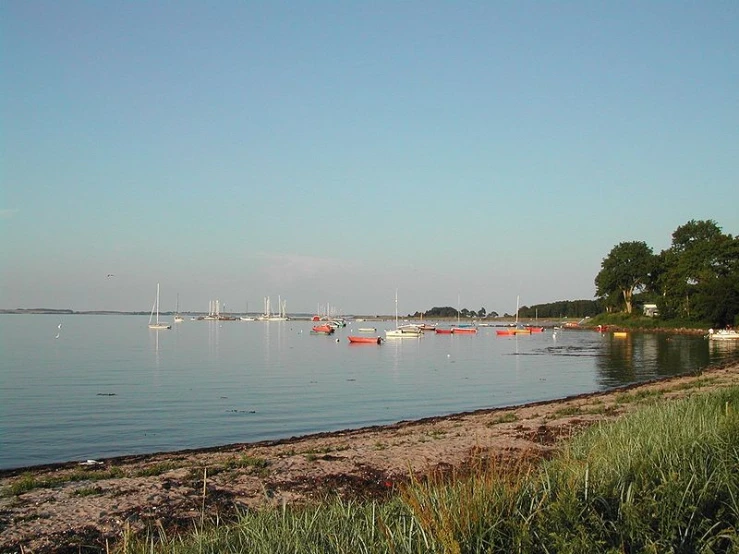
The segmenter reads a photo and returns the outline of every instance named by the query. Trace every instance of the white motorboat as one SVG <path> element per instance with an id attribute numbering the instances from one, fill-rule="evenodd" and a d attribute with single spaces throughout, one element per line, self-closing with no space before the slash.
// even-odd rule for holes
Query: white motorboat
<path id="1" fill-rule="evenodd" d="M 716 341 L 739 340 L 739 332 L 733 329 L 730 328 L 726 329 L 721 329 L 717 330 L 709 329 L 708 338 L 710 340 Z"/>

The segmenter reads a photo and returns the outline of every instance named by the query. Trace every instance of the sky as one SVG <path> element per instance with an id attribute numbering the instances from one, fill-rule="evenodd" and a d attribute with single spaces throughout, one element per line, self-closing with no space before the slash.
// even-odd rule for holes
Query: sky
<path id="1" fill-rule="evenodd" d="M 594 279 L 611 248 L 624 241 L 645 241 L 656 253 L 670 246 L 672 232 L 690 220 L 713 220 L 728 234 L 739 235 L 739 2 L 733 1 L 351 1 L 177 1 L 122 2 L 9 0 L 0 6 L 0 308 L 149 311 L 161 283 L 161 310 L 207 311 L 210 300 L 218 299 L 227 311 L 262 311 L 264 296 L 286 301 L 288 313 L 312 313 L 328 304 L 342 314 L 393 314 L 396 290 L 401 315 L 443 306 L 514 314 L 516 306 L 595 298 Z"/>

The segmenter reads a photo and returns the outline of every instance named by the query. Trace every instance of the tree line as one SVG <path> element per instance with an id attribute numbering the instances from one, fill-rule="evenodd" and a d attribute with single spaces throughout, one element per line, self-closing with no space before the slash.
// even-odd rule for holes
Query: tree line
<path id="1" fill-rule="evenodd" d="M 519 317 L 525 319 L 538 317 L 545 319 L 581 318 L 595 316 L 603 311 L 602 303 L 598 300 L 568 300 L 530 306 L 523 306 L 519 308 Z M 458 314 L 458 309 L 446 306 L 448 307 L 435 307 L 425 312 L 417 312 L 408 316 L 418 318 L 424 317 L 431 318 L 456 318 Z M 501 316 L 497 311 L 488 311 L 483 307 L 476 311 L 463 308 L 459 310 L 459 318 L 496 318 Z M 502 317 L 514 317 L 515 314 L 504 313 Z"/>
<path id="2" fill-rule="evenodd" d="M 596 295 L 606 312 L 625 312 L 632 315 L 643 303 L 657 304 L 659 318 L 709 324 L 718 327 L 739 324 L 739 238 L 723 232 L 714 220 L 691 220 L 673 231 L 671 246 L 657 254 L 643 241 L 622 242 L 616 245 L 602 261 L 600 271 L 595 278 Z"/>

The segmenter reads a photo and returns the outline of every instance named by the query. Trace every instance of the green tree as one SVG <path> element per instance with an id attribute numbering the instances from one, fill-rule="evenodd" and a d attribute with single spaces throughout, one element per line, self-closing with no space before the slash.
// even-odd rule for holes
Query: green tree
<path id="1" fill-rule="evenodd" d="M 662 313 L 671 317 L 679 317 L 721 325 L 733 322 L 739 310 L 737 298 L 739 294 L 739 240 L 723 233 L 714 220 L 699 221 L 691 220 L 673 233 L 671 247 L 660 254 L 660 265 L 657 282 L 661 293 L 660 309 Z"/>
<path id="2" fill-rule="evenodd" d="M 649 282 L 651 272 L 656 268 L 656 258 L 652 250 L 645 242 L 637 241 L 623 242 L 615 246 L 601 264 L 601 270 L 595 278 L 596 294 L 599 298 L 604 299 L 612 298 L 614 293 L 620 293 L 626 313 L 632 313 L 632 302 L 634 293 L 643 290 Z"/>

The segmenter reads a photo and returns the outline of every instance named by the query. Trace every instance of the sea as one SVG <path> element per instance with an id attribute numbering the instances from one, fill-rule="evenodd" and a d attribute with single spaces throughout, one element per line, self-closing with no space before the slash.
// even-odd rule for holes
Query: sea
<path id="1" fill-rule="evenodd" d="M 395 327 L 395 320 L 350 322 L 331 336 L 312 334 L 312 321 L 186 321 L 174 324 L 172 330 L 153 331 L 148 328 L 148 316 L 0 314 L 1 359 L 0 363 L 0 470 L 39 465 L 270 440 L 561 398 L 694 371 L 739 359 L 739 345 L 710 343 L 703 336 L 630 332 L 625 338 L 593 331 L 551 329 L 533 335 L 497 336 L 494 327 L 481 327 L 476 335 L 447 335 L 427 333 L 420 339 L 396 339 L 377 344 L 350 344 L 346 337 L 362 327 L 375 327 L 377 336 Z"/>

